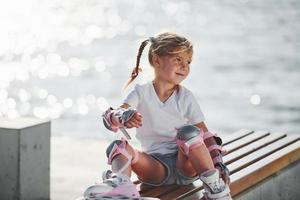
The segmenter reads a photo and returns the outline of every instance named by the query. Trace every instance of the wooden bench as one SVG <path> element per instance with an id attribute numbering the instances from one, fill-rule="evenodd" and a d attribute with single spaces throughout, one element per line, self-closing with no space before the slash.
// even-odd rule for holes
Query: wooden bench
<path id="1" fill-rule="evenodd" d="M 279 199 L 300 199 L 300 135 L 288 135 L 284 133 L 272 133 L 260 131 L 241 130 L 233 134 L 223 137 L 223 145 L 228 153 L 224 157 L 224 161 L 229 169 L 231 176 L 231 193 L 234 199 L 270 199 L 274 200 Z M 192 184 L 185 186 L 172 185 L 160 187 L 154 187 L 148 186 L 137 181 L 135 183 L 139 189 L 142 196 L 148 196 L 160 198 L 162 200 L 185 199 L 202 199 L 202 181 L 198 180 Z"/>

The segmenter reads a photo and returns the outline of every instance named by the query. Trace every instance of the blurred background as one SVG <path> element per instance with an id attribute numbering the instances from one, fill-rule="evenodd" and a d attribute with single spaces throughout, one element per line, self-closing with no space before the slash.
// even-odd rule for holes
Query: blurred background
<path id="1" fill-rule="evenodd" d="M 209 128 L 219 132 L 230 133 L 241 128 L 260 129 L 295 133 L 299 132 L 300 112 L 300 55 L 300 2 L 296 0 L 276 1 L 243 0 L 239 1 L 156 1 L 124 0 L 120 1 L 104 0 L 78 0 L 32 1 L 4 1 L 0 8 L 1 21 L 0 44 L 0 115 L 11 118 L 30 115 L 42 118 L 50 118 L 53 122 L 53 135 L 66 135 L 72 137 L 85 137 L 108 138 L 100 119 L 101 113 L 109 106 L 119 106 L 126 93 L 122 93 L 122 87 L 129 77 L 135 63 L 138 47 L 143 39 L 165 31 L 172 31 L 185 36 L 194 43 L 194 55 L 190 77 L 182 83 L 195 93 L 206 117 Z M 144 70 L 137 83 L 151 80 L 151 69 L 148 64 L 146 47 L 141 65 Z"/>
<path id="2" fill-rule="evenodd" d="M 210 130 L 223 134 L 229 134 L 242 128 L 257 130 L 279 131 L 299 134 L 300 126 L 300 55 L 300 0 L 270 0 L 262 1 L 258 0 L 190 1 L 176 0 L 172 1 L 118 0 L 16 0 L 4 1 L 0 0 L 0 117 L 16 118 L 22 116 L 31 116 L 52 119 L 52 136 L 56 138 L 56 144 L 64 145 L 64 141 L 84 139 L 90 139 L 94 141 L 110 141 L 118 136 L 107 131 L 102 124 L 101 115 L 109 106 L 118 107 L 129 90 L 121 91 L 124 84 L 128 79 L 134 66 L 138 49 L 142 40 L 165 31 L 175 32 L 188 38 L 194 45 L 194 54 L 190 76 L 182 84 L 194 92 L 206 117 L 206 122 Z M 141 67 L 143 71 L 137 80 L 132 84 L 151 81 L 152 71 L 148 63 L 146 46 L 142 59 Z M 54 156 L 53 163 L 60 161 Z M 135 130 L 129 130 L 133 135 Z M 66 157 L 61 154 L 61 160 Z"/>

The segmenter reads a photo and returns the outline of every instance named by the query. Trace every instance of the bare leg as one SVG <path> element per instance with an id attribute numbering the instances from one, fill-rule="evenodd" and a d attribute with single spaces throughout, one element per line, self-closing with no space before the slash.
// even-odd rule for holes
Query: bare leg
<path id="1" fill-rule="evenodd" d="M 180 150 L 179 150 L 176 163 L 176 167 L 181 173 L 182 174 L 188 177 L 193 177 L 197 176 L 198 173 L 197 172 L 190 161 L 188 157 Z"/>
<path id="2" fill-rule="evenodd" d="M 180 150 L 179 149 L 176 165 L 177 169 L 179 169 L 181 173 L 185 175 L 190 177 L 194 177 L 197 173 L 199 175 L 204 172 L 210 170 L 214 169 L 214 166 L 208 150 L 205 145 L 201 145 L 201 146 L 195 148 L 191 150 L 190 151 L 188 157 Z"/>
<path id="3" fill-rule="evenodd" d="M 128 167 L 123 173 L 130 177 L 131 175 L 131 171 L 134 171 L 141 180 L 146 182 L 155 183 L 159 183 L 163 181 L 167 175 L 166 169 L 165 168 L 163 164 L 162 164 L 151 156 L 147 154 L 142 152 L 138 152 L 139 154 L 139 158 L 138 162 Z M 124 155 L 120 154 L 113 159 L 112 164 L 112 170 L 114 171 L 118 171 L 127 163 L 127 159 Z M 129 154 L 134 157 L 134 151 L 132 147 L 128 144 L 126 144 L 126 149 Z M 153 173 L 153 170 L 155 170 L 155 173 Z"/>
<path id="4" fill-rule="evenodd" d="M 109 196 L 109 197 L 118 195 L 131 198 L 136 198 L 141 197 L 136 187 L 130 179 L 132 169 L 136 173 L 141 180 L 146 182 L 153 183 L 159 183 L 163 181 L 166 176 L 166 171 L 164 167 L 160 162 L 148 155 L 144 153 L 136 153 L 130 145 L 124 141 L 115 141 L 107 148 L 107 152 L 109 159 L 109 164 L 111 162 L 113 174 L 108 170 L 104 171 L 102 176 L 103 180 L 103 183 L 96 184 L 91 186 L 87 188 L 83 195 L 86 198 L 98 196 L 97 197 Z M 139 154 L 139 159 L 133 157 Z M 132 165 L 132 157 L 135 163 Z M 155 173 L 152 171 L 155 170 Z"/>

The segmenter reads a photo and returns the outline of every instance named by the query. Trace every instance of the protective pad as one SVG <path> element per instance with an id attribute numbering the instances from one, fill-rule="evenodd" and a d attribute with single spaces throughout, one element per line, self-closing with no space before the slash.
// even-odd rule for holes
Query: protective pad
<path id="1" fill-rule="evenodd" d="M 222 140 L 219 136 L 218 137 L 216 133 L 213 133 L 209 131 L 208 131 L 204 133 L 203 139 L 205 140 L 211 137 L 215 137 L 213 138 L 215 139 L 217 144 L 220 145 L 222 145 Z"/>
<path id="2" fill-rule="evenodd" d="M 118 128 L 124 127 L 124 124 L 132 118 L 136 112 L 136 110 L 130 107 L 126 109 L 124 108 L 113 109 L 111 106 L 109 109 L 104 112 L 102 116 L 103 118 L 103 122 L 106 128 L 114 132 L 116 132 L 120 129 Z"/>
<path id="3" fill-rule="evenodd" d="M 188 155 L 190 150 L 200 146 L 204 144 L 203 137 L 204 134 L 202 130 L 201 131 L 198 127 L 191 125 L 186 125 L 176 130 L 177 131 L 176 142 L 180 149 L 187 155 Z"/>
<path id="4" fill-rule="evenodd" d="M 106 151 L 106 154 L 108 158 L 108 164 L 111 165 L 114 157 L 120 154 L 124 155 L 127 158 L 128 162 L 118 171 L 120 172 L 124 171 L 130 164 L 134 164 L 138 161 L 139 157 L 139 153 L 135 150 L 134 151 L 134 159 L 126 149 L 127 142 L 125 138 L 121 138 L 121 140 L 116 140 L 111 143 L 108 147 Z"/>

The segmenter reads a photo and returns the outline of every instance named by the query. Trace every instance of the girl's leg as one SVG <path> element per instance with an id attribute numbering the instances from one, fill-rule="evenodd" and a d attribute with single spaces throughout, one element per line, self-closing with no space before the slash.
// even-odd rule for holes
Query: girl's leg
<path id="1" fill-rule="evenodd" d="M 167 173 L 166 169 L 162 163 L 155 159 L 151 156 L 145 153 L 141 152 L 137 152 L 139 157 L 137 162 L 133 164 L 129 165 L 127 169 L 123 171 L 123 173 L 130 177 L 131 175 L 131 171 L 133 170 L 141 180 L 147 182 L 156 184 L 160 183 L 166 178 L 167 174 Z M 114 171 L 118 171 L 128 162 L 127 158 L 124 155 L 120 154 L 116 156 L 115 156 L 112 161 L 112 170 Z M 126 149 L 128 153 L 132 156 L 134 161 L 134 156 L 136 156 L 133 147 L 127 143 L 126 145 Z M 155 173 L 153 173 L 153 170 L 155 170 Z"/>
<path id="2" fill-rule="evenodd" d="M 147 182 L 156 184 L 161 182 L 166 178 L 167 172 L 164 167 L 161 163 L 150 156 L 144 153 L 137 152 L 124 140 L 117 140 L 112 142 L 107 149 L 106 153 L 108 157 L 108 163 L 112 165 L 112 169 L 113 173 L 109 170 L 104 172 L 103 177 L 103 183 L 93 185 L 87 188 L 84 194 L 84 198 L 95 197 L 99 197 L 107 196 L 111 197 L 116 196 L 123 196 L 131 198 L 136 198 L 140 197 L 140 195 L 134 184 L 130 181 L 131 169 L 135 172 L 141 180 Z M 151 173 L 154 169 L 156 173 Z M 134 157 L 136 156 L 140 158 Z"/>
<path id="3" fill-rule="evenodd" d="M 214 199 L 231 200 L 230 191 L 229 187 L 224 182 L 220 177 L 219 171 L 215 168 L 209 152 L 203 139 L 203 136 L 197 127 L 188 125 L 179 129 L 177 133 L 177 143 L 179 147 L 178 158 L 176 166 L 183 175 L 194 177 L 195 171 L 197 175 L 198 174 L 204 185 L 205 192 L 205 196 L 210 199 Z"/>
<path id="4" fill-rule="evenodd" d="M 178 157 L 176 162 L 176 166 L 179 171 L 184 175 L 190 177 L 194 177 L 198 174 L 199 175 L 206 171 L 214 169 L 214 166 L 212 160 L 208 151 L 205 145 L 201 145 L 201 146 L 191 149 L 188 156 L 184 154 L 180 149 L 178 152 Z"/>

